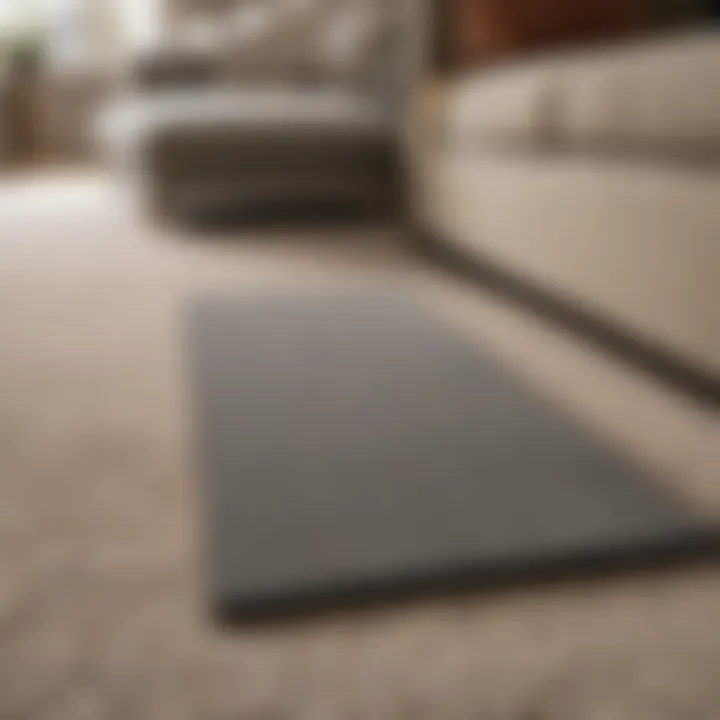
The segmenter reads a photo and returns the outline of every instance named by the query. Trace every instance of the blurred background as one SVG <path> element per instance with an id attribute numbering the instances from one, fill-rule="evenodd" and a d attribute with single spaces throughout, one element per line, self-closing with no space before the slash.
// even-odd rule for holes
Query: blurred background
<path id="1" fill-rule="evenodd" d="M 210 720 L 438 719 L 449 720 L 717 720 L 720 716 L 720 573 L 713 563 L 600 579 L 414 602 L 235 632 L 219 629 L 208 612 L 199 487 L 206 479 L 196 454 L 197 415 L 188 381 L 187 315 L 197 296 L 242 298 L 258 293 L 376 284 L 418 294 L 455 330 L 605 449 L 646 473 L 699 518 L 716 522 L 720 514 L 720 7 L 715 0 L 0 0 L 0 719 L 203 718 Z"/>

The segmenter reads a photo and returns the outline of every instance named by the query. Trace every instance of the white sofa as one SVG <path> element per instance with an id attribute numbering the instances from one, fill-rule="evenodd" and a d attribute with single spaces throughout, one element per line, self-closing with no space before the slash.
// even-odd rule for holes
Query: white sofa
<path id="1" fill-rule="evenodd" d="M 165 52 L 143 58 L 130 93 L 121 95 L 106 107 L 98 122 L 100 142 L 113 164 L 130 171 L 134 186 L 141 189 L 150 207 L 160 216 L 264 204 L 292 204 L 339 199 L 370 208 L 394 209 L 399 199 L 398 158 L 402 119 L 423 58 L 426 0 L 311 0 L 301 3 L 285 3 L 289 17 L 279 14 L 277 25 L 271 22 L 259 42 L 248 43 L 228 39 L 209 54 Z"/>
<path id="2" fill-rule="evenodd" d="M 448 247 L 473 260 L 492 265 L 627 334 L 710 381 L 720 384 L 720 32 L 705 31 L 647 39 L 591 50 L 568 52 L 432 83 L 418 99 L 409 132 L 415 214 L 426 231 Z"/>

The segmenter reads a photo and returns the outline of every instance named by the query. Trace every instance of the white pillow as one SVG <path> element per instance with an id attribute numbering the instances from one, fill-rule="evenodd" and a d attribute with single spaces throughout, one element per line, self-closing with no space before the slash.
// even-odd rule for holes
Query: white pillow
<path id="1" fill-rule="evenodd" d="M 318 32 L 315 53 L 319 71 L 330 79 L 359 80 L 370 79 L 376 75 L 379 62 L 378 52 L 381 48 L 387 26 L 387 18 L 388 10 L 375 0 L 338 0 L 337 7 L 328 12 L 328 18 Z"/>

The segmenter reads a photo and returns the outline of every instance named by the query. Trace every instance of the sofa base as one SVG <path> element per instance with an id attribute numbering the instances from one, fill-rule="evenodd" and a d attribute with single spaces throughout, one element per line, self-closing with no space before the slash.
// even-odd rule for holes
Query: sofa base
<path id="1" fill-rule="evenodd" d="M 596 346 L 609 352 L 657 379 L 669 388 L 680 392 L 705 405 L 715 408 L 720 406 L 720 378 L 691 365 L 682 358 L 669 353 L 665 348 L 642 339 L 586 308 L 582 308 L 534 281 L 508 270 L 492 260 L 475 252 L 471 254 L 444 240 L 438 234 L 414 226 L 410 231 L 413 245 L 427 260 L 475 284 L 479 284 L 510 302 L 542 319 L 556 323 Z"/>

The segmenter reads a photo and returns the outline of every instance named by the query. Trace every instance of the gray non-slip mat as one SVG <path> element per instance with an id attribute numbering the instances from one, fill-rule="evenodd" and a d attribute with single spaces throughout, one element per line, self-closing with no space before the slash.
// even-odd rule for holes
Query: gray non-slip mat
<path id="1" fill-rule="evenodd" d="M 189 348 L 199 442 L 202 498 L 205 505 L 206 555 L 213 608 L 222 616 L 238 619 L 387 594 L 483 581 L 547 569 L 581 570 L 592 565 L 714 545 L 717 534 L 680 501 L 563 416 L 493 358 L 419 302 L 405 295 L 372 288 L 364 291 L 301 291 L 199 301 L 191 310 Z"/>

